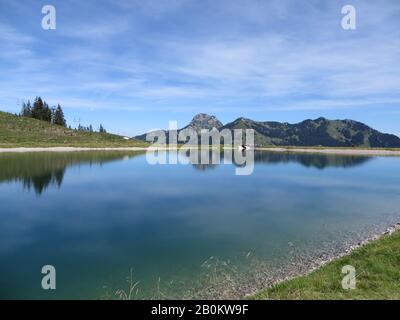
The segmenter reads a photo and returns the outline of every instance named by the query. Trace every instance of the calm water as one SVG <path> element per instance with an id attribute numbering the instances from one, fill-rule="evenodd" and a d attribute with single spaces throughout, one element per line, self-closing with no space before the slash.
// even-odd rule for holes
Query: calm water
<path id="1" fill-rule="evenodd" d="M 317 253 L 366 235 L 400 218 L 400 157 L 364 157 L 257 153 L 254 173 L 249 176 L 234 176 L 234 165 L 203 166 L 185 165 L 148 165 L 144 154 L 86 152 L 58 154 L 0 154 L 0 298 L 26 298 L 43 299 L 66 298 L 116 298 L 115 291 L 120 288 L 126 289 L 126 279 L 132 267 L 136 281 L 140 281 L 138 297 L 150 297 L 157 284 L 173 287 L 173 291 L 177 296 L 191 286 L 199 287 L 201 275 L 208 272 L 202 263 L 211 257 L 236 264 L 239 270 L 245 270 L 250 261 L 266 262 L 272 267 L 281 268 L 290 258 L 294 248 L 298 248 L 304 255 Z M 41 267 L 47 264 L 55 265 L 57 272 L 57 290 L 49 292 L 41 289 Z"/>

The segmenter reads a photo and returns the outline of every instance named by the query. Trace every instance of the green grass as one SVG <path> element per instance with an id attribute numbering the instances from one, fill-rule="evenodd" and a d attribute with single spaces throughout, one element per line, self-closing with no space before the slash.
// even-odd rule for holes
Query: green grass
<path id="1" fill-rule="evenodd" d="M 307 275 L 283 282 L 259 292 L 250 298 L 253 299 L 304 299 L 308 300 L 315 299 L 400 299 L 400 232 L 398 231 L 393 234 L 386 236 L 378 240 L 359 248 L 347 256 L 335 260 Z M 343 266 L 352 265 L 356 270 L 356 289 L 350 290 L 342 289 L 341 282 L 344 276 L 341 272 Z"/>
<path id="2" fill-rule="evenodd" d="M 89 132 L 80 132 L 62 127 L 57 125 L 52 125 L 46 122 L 30 118 L 16 116 L 12 114 L 0 111 L 0 148 L 25 147 L 115 147 L 144 147 L 148 145 L 144 142 L 136 140 L 124 140 L 122 136 L 107 133 Z"/>

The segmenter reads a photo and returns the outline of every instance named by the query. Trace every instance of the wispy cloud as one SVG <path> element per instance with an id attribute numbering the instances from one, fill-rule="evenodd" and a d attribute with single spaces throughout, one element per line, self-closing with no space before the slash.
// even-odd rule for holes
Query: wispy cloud
<path id="1" fill-rule="evenodd" d="M 400 24 L 399 19 L 400 5 L 398 1 L 353 1 L 357 11 L 357 31 L 344 31 L 340 26 L 342 1 L 323 2 L 314 0 L 300 2 L 287 0 L 273 1 L 243 0 L 221 1 L 164 0 L 134 1 L 123 0 L 109 1 L 73 1 L 71 6 L 56 0 L 58 29 L 52 33 L 40 29 L 40 9 L 37 5 L 5 3 L 1 13 L 6 19 L 0 25 L 0 40 L 2 44 L 0 67 L 0 103 L 4 104 L 41 94 L 63 101 L 68 108 L 180 111 L 236 110 L 242 106 L 254 111 L 277 110 L 319 110 L 351 108 L 386 104 L 400 106 Z"/>

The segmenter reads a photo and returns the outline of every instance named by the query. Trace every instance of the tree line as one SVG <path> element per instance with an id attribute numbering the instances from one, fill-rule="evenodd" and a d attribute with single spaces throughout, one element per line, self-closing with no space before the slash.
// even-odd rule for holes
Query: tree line
<path id="1" fill-rule="evenodd" d="M 94 130 L 92 125 L 91 124 L 88 126 L 83 126 L 80 124 L 79 124 L 76 130 L 79 131 L 91 132 L 95 132 L 95 130 Z M 106 133 L 106 129 L 104 128 L 102 124 L 100 124 L 99 131 L 101 133 Z"/>
<path id="2" fill-rule="evenodd" d="M 36 97 L 32 105 L 29 99 L 27 103 L 23 102 L 20 115 L 26 117 L 28 117 L 48 122 L 53 124 L 60 125 L 66 127 L 67 125 L 62 108 L 59 103 L 56 107 L 50 108 L 48 104 L 40 97 Z"/>
<path id="3" fill-rule="evenodd" d="M 32 105 L 29 99 L 28 102 L 23 102 L 20 114 L 20 116 L 32 118 L 48 122 L 52 124 L 59 125 L 67 128 L 67 123 L 62 108 L 59 103 L 56 107 L 51 107 L 40 97 L 36 97 Z M 75 130 L 80 131 L 90 132 L 94 132 L 92 125 L 86 126 L 82 126 L 80 123 Z M 106 133 L 104 126 L 100 123 L 99 132 L 102 133 Z M 71 126 L 68 127 L 71 129 Z"/>

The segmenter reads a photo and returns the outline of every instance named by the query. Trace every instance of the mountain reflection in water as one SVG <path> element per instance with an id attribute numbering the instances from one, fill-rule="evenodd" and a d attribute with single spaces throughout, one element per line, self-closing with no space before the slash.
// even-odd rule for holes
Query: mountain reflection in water
<path id="1" fill-rule="evenodd" d="M 363 164 L 373 159 L 374 158 L 369 156 L 347 155 L 323 154 L 290 153 L 258 151 L 246 151 L 254 153 L 254 162 L 260 164 L 264 164 L 268 165 L 290 163 L 297 163 L 305 167 L 312 167 L 320 169 L 324 169 L 330 167 L 345 168 L 349 168 Z M 219 165 L 213 164 L 193 164 L 194 167 L 200 171 L 203 171 L 207 169 L 212 169 Z M 220 163 L 223 163 L 224 154 L 220 152 Z M 203 150 L 202 152 L 207 152 L 211 154 L 212 152 Z M 237 165 L 234 160 L 233 158 L 233 164 Z M 219 152 L 218 150 L 213 152 Z"/>
<path id="2" fill-rule="evenodd" d="M 84 165 L 101 165 L 116 161 L 126 160 L 138 156 L 144 156 L 146 152 L 106 151 L 91 151 L 89 152 L 49 153 L 4 154 L 0 155 L 0 183 L 11 182 L 17 182 L 22 183 L 24 189 L 29 190 L 33 189 L 37 195 L 41 195 L 45 190 L 51 186 L 59 188 L 61 187 L 66 170 L 72 167 Z M 329 167 L 337 167 L 348 168 L 364 164 L 374 158 L 363 156 L 314 154 L 286 153 L 255 151 L 243 151 L 246 152 L 254 152 L 254 160 L 256 164 L 272 165 L 284 163 L 297 163 L 307 167 L 314 167 L 322 170 Z M 217 168 L 218 164 L 205 164 L 192 163 L 193 167 L 200 172 L 209 169 Z M 201 152 L 210 153 L 210 160 L 212 151 L 219 153 L 220 159 L 220 163 L 224 163 L 224 153 L 217 150 L 213 151 L 203 150 Z"/>

